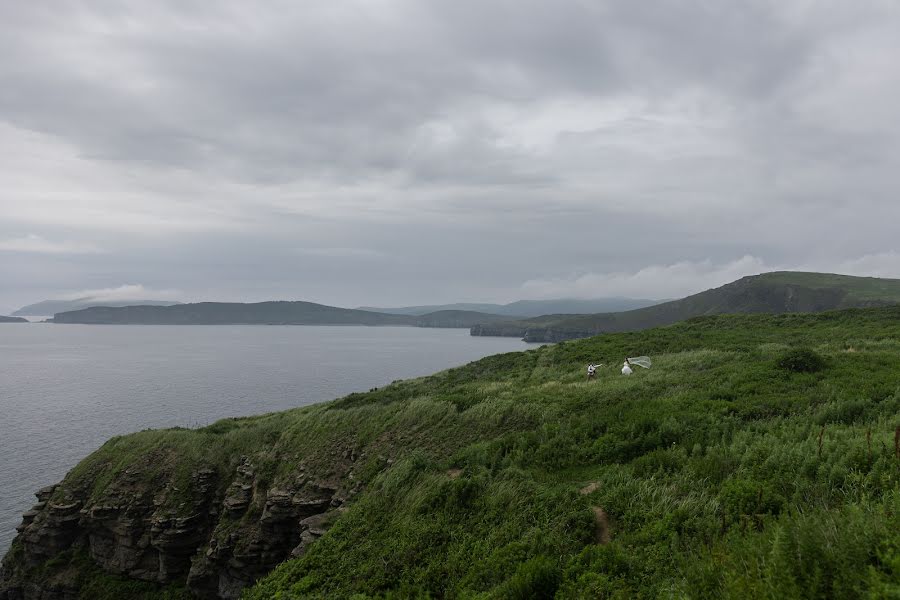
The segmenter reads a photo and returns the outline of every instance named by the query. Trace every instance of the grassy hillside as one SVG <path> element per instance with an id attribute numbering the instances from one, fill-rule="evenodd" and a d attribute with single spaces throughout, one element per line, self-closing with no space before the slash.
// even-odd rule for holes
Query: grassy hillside
<path id="1" fill-rule="evenodd" d="M 894 279 L 867 277 L 859 277 L 835 274 L 795 272 L 784 271 L 769 273 L 759 276 L 759 281 L 774 284 L 786 284 L 802 286 L 812 289 L 840 289 L 847 293 L 846 302 L 862 302 L 867 301 L 900 303 L 900 280 Z"/>
<path id="2" fill-rule="evenodd" d="M 311 407 L 251 418 L 222 421 L 201 430 L 147 431 L 111 440 L 72 471 L 56 494 L 60 499 L 77 490 L 99 504 L 118 481 L 163 474 L 171 480 L 161 501 L 176 509 L 190 493 L 191 473 L 212 468 L 226 486 L 241 457 L 250 457 L 261 475 L 259 488 L 283 487 L 298 477 L 336 479 L 346 489 L 359 490 L 325 535 L 301 557 L 287 561 L 244 594 L 249 600 L 304 598 L 803 598 L 900 598 L 900 412 L 900 306 L 819 314 L 712 316 L 638 333 L 613 334 L 487 358 L 466 366 Z M 116 598 L 128 583 L 79 567 L 94 598 Z M 655 365 L 628 378 L 617 374 L 622 357 L 651 354 Z M 584 364 L 605 361 L 596 381 L 585 381 Z M 61 558 L 41 576 L 80 565 L 75 558 Z M 245 521 L 235 521 L 224 531 L 239 535 Z M 142 598 L 165 597 L 150 586 Z M 262 505 L 248 512 L 258 519 Z"/>
<path id="3" fill-rule="evenodd" d="M 900 280 L 859 277 L 829 274 L 793 272 L 774 272 L 744 278 L 721 287 L 705 291 L 685 298 L 631 311 L 577 316 L 553 315 L 513 323 L 509 322 L 473 328 L 472 335 L 497 335 L 523 337 L 528 341 L 557 341 L 613 332 L 634 331 L 671 324 L 701 315 L 745 313 L 773 313 L 817 312 L 845 308 L 883 306 L 900 303 Z"/>

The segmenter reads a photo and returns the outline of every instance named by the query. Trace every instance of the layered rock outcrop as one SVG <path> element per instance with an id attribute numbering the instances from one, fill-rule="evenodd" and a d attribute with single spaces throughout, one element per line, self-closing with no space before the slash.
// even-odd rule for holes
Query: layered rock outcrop
<path id="1" fill-rule="evenodd" d="M 102 571 L 156 584 L 186 586 L 197 598 L 237 599 L 243 590 L 287 558 L 302 555 L 313 541 L 323 534 L 352 491 L 340 490 L 340 478 L 323 480 L 307 475 L 301 463 L 289 481 L 270 487 L 256 474 L 251 458 L 242 457 L 232 473 L 220 473 L 213 469 L 200 469 L 190 474 L 188 481 L 179 485 L 173 473 L 163 469 L 156 473 L 151 456 L 145 464 L 124 470 L 98 494 L 95 489 L 60 484 L 37 491 L 38 502 L 24 516 L 15 541 L 0 570 L 0 600 L 67 600 L 79 597 L 77 577 L 67 580 L 64 573 L 48 577 L 46 565 L 71 559 L 76 556 L 90 561 Z"/>

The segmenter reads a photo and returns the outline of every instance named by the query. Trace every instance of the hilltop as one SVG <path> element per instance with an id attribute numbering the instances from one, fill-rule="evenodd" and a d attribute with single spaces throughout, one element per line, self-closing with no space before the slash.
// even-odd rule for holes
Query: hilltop
<path id="1" fill-rule="evenodd" d="M 625 311 L 658 304 L 662 301 L 654 300 L 613 297 L 587 300 L 577 299 L 521 300 L 505 304 L 477 303 L 461 303 L 441 305 L 432 305 L 391 308 L 362 307 L 359 309 L 392 314 L 422 315 L 439 311 L 456 310 L 480 312 L 509 317 L 528 318 L 551 314 L 576 314 Z"/>
<path id="2" fill-rule="evenodd" d="M 334 325 L 407 326 L 461 328 L 470 328 L 476 323 L 502 321 L 505 317 L 469 311 L 440 311 L 419 316 L 389 314 L 341 308 L 300 301 L 272 301 L 256 303 L 228 303 L 208 302 L 167 306 L 93 307 L 76 311 L 57 313 L 54 317 L 54 323 L 80 324 L 202 325 L 245 324 L 266 325 Z"/>
<path id="3" fill-rule="evenodd" d="M 775 272 L 744 278 L 721 287 L 705 291 L 685 298 L 631 311 L 588 315 L 547 315 L 537 319 L 481 325 L 471 328 L 472 335 L 493 335 L 521 337 L 530 342 L 549 342 L 586 337 L 603 333 L 634 331 L 676 323 L 694 317 L 713 314 L 818 312 L 848 308 L 883 306 L 900 303 L 900 280 L 815 273 L 791 272 Z"/>
<path id="4" fill-rule="evenodd" d="M 0 599 L 11 600 L 26 589 L 35 597 L 133 598 L 244 597 L 250 600 L 309 598 L 727 598 L 888 598 L 900 594 L 900 444 L 900 306 L 810 314 L 704 316 L 668 327 L 607 335 L 491 357 L 458 368 L 313 406 L 255 417 L 224 420 L 202 429 L 147 431 L 113 438 L 73 469 L 60 484 L 38 492 L 39 503 L 26 515 L 0 574 Z M 620 359 L 639 354 L 652 355 L 654 367 L 627 378 L 617 374 Z M 584 365 L 591 361 L 607 362 L 595 381 L 585 381 Z"/>

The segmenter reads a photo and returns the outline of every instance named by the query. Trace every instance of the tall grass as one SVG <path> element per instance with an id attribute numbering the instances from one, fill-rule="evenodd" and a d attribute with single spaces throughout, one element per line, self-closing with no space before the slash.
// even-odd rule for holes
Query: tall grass
<path id="1" fill-rule="evenodd" d="M 316 406 L 260 417 L 223 421 L 199 430 L 148 431 L 111 440 L 68 475 L 67 486 L 86 485 L 100 499 L 127 468 L 182 490 L 198 467 L 216 469 L 226 486 L 241 456 L 250 456 L 268 486 L 278 486 L 294 478 L 300 466 L 311 477 L 353 476 L 365 490 L 304 557 L 286 562 L 246 593 L 247 599 L 409 597 L 462 598 L 900 598 L 900 462 L 894 452 L 894 432 L 900 421 L 900 308 L 889 308 L 806 315 L 705 317 L 658 330 L 604 336 L 488 358 L 466 366 Z M 655 366 L 625 379 L 614 365 L 600 370 L 595 381 L 584 381 L 583 365 L 599 359 L 611 365 L 634 354 L 651 354 Z M 598 544 L 598 526 L 608 532 L 609 543 Z M 807 359 L 817 363 L 815 369 L 793 368 Z M 177 510 L 179 498 L 174 492 L 165 497 Z"/>

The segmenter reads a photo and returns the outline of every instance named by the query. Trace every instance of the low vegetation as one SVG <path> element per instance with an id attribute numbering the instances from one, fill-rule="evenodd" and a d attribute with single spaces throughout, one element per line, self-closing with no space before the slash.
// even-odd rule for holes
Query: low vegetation
<path id="1" fill-rule="evenodd" d="M 363 490 L 331 528 L 303 557 L 287 561 L 245 593 L 246 599 L 335 598 L 900 598 L 900 307 L 816 314 L 702 317 L 673 326 L 626 334 L 613 334 L 487 358 L 466 366 L 311 407 L 252 418 L 223 421 L 201 430 L 150 431 L 111 440 L 69 475 L 70 485 L 89 480 L 99 490 L 117 473 L 152 453 L 177 460 L 186 480 L 199 465 L 231 471 L 241 454 L 250 454 L 273 484 L 288 477 L 301 459 L 309 471 L 327 474 L 339 449 L 349 448 L 366 458 L 354 464 L 353 477 Z M 654 367 L 623 378 L 616 369 L 623 356 L 652 355 Z M 592 361 L 606 362 L 594 381 L 586 381 L 583 366 Z"/>

